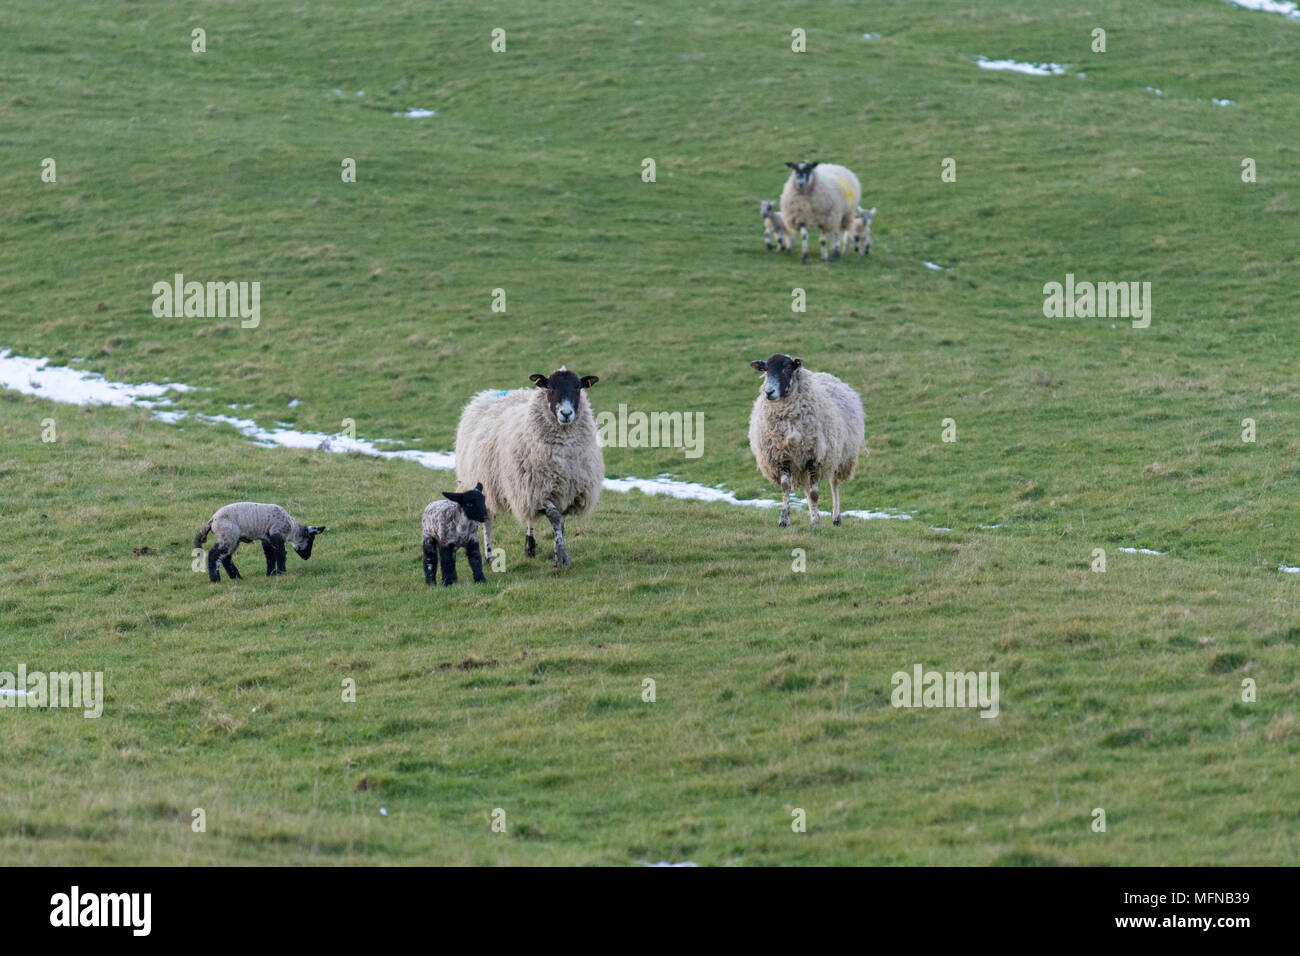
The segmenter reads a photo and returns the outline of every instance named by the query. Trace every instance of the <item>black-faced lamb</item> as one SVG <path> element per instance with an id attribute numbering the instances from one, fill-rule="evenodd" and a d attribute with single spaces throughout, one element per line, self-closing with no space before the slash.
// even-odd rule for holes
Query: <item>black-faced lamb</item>
<path id="1" fill-rule="evenodd" d="M 563 367 L 549 376 L 538 374 L 529 376 L 536 389 L 479 392 L 463 410 L 457 432 L 455 451 L 458 486 L 463 488 L 482 483 L 489 517 L 484 521 L 484 550 L 489 562 L 492 558 L 491 538 L 492 516 L 508 510 L 526 528 L 525 555 L 532 558 L 537 553 L 532 524 L 544 515 L 552 526 L 555 545 L 554 566 L 567 569 L 571 564 L 562 532 L 567 515 L 585 516 L 595 509 L 604 479 L 603 459 L 592 409 L 583 393 L 598 382 L 597 376 L 580 377 Z"/>
<path id="2" fill-rule="evenodd" d="M 280 505 L 251 502 L 236 502 L 220 508 L 194 537 L 194 547 L 200 550 L 210 531 L 215 537 L 215 544 L 206 556 L 210 581 L 219 582 L 218 561 L 231 580 L 241 577 L 232 560 L 233 555 L 241 542 L 261 541 L 266 559 L 268 576 L 285 574 L 286 544 L 292 547 L 303 560 L 310 558 L 315 537 L 327 528 L 302 525 Z"/>
<path id="3" fill-rule="evenodd" d="M 789 498 L 792 485 L 806 488 L 812 526 L 820 526 L 819 485 L 823 476 L 831 481 L 833 525 L 841 525 L 839 485 L 853 477 L 865 435 L 863 407 L 858 393 L 833 375 L 804 369 L 801 359 L 779 353 L 764 361 L 753 361 L 749 365 L 766 376 L 750 415 L 749 442 L 761 474 L 782 489 L 781 527 L 789 525 Z"/>
<path id="4" fill-rule="evenodd" d="M 792 244 L 790 235 L 783 218 L 775 202 L 768 200 L 763 200 L 760 204 L 760 211 L 764 224 L 764 238 L 766 247 L 769 251 L 773 249 L 775 240 L 775 249 L 788 251 Z"/>
<path id="5" fill-rule="evenodd" d="M 827 234 L 832 236 L 835 258 L 839 258 L 841 238 L 850 230 L 861 199 L 861 187 L 856 175 L 843 166 L 816 161 L 785 164 L 792 170 L 780 197 L 780 211 L 787 229 L 800 232 L 802 243 L 802 264 L 808 264 L 808 228 L 816 228 L 819 232 L 822 260 L 827 261 Z"/>
<path id="6" fill-rule="evenodd" d="M 486 580 L 483 573 L 477 532 L 487 515 L 482 483 L 464 492 L 443 492 L 444 500 L 436 500 L 427 505 L 422 515 L 422 538 L 423 562 L 426 584 L 436 584 L 435 559 L 441 566 L 442 582 L 445 587 L 456 583 L 455 552 L 463 546 L 475 583 L 481 583 Z"/>

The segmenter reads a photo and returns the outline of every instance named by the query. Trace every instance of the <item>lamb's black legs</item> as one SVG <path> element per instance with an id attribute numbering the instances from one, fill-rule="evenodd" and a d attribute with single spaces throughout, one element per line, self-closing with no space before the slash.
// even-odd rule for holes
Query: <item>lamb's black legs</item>
<path id="1" fill-rule="evenodd" d="M 220 582 L 220 573 L 218 569 L 218 564 L 221 557 L 221 546 L 215 543 L 208 553 L 207 558 L 208 571 L 210 582 Z"/>
<path id="2" fill-rule="evenodd" d="M 473 581 L 477 583 L 482 583 L 486 580 L 483 573 L 481 558 L 481 554 L 477 540 L 475 540 L 466 545 L 466 550 L 468 562 L 472 571 Z"/>
<path id="3" fill-rule="evenodd" d="M 447 586 L 453 585 L 457 579 L 455 568 L 455 548 L 449 545 L 439 545 L 438 552 L 442 576 L 442 585 Z"/>
<path id="4" fill-rule="evenodd" d="M 267 563 L 267 575 L 271 576 L 286 573 L 285 565 L 286 549 L 284 539 L 278 535 L 262 542 L 264 553 Z"/>
<path id="5" fill-rule="evenodd" d="M 554 567 L 562 569 L 569 568 L 571 564 L 563 536 L 563 529 L 564 521 L 563 516 L 552 502 L 545 502 L 545 513 L 553 527 L 555 547 Z"/>
<path id="6" fill-rule="evenodd" d="M 430 537 L 425 537 L 422 544 L 423 552 L 423 562 L 426 584 L 431 585 L 436 584 L 436 564 L 437 548 L 436 541 Z"/>
<path id="7" fill-rule="evenodd" d="M 533 558 L 536 554 L 536 541 L 534 536 L 532 524 L 529 523 L 526 530 L 525 549 L 524 551 L 525 557 Z"/>
<path id="8" fill-rule="evenodd" d="M 241 576 L 233 562 L 231 555 L 223 550 L 221 558 L 221 562 L 230 579 L 239 579 Z"/>

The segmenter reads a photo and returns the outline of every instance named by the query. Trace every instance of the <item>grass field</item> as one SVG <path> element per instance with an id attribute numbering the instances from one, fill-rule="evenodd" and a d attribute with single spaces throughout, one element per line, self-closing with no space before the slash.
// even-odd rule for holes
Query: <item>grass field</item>
<path id="1" fill-rule="evenodd" d="M 165 424 L 139 408 L 79 407 L 0 390 L 0 669 L 104 671 L 105 712 L 0 708 L 9 758 L 0 800 L 0 848 L 15 863 L 218 863 L 1183 864 L 1300 863 L 1300 574 L 1298 521 L 1300 374 L 1295 338 L 1300 22 L 1211 0 L 1070 6 L 1041 2 L 852 4 L 522 3 L 489 15 L 472 3 L 97 4 L 60 1 L 0 11 L 0 348 L 132 382 L 188 382 L 177 408 L 331 433 L 351 417 L 359 437 L 450 450 L 460 409 L 477 389 L 519 387 L 562 364 L 599 378 L 593 408 L 703 412 L 705 449 L 606 448 L 606 473 L 720 484 L 744 498 L 773 497 L 749 453 L 745 424 L 760 381 L 747 362 L 783 350 L 846 380 L 864 396 L 870 454 L 844 493 L 845 508 L 910 512 L 914 518 L 777 529 L 775 511 L 609 492 L 570 541 L 571 571 L 522 558 L 522 528 L 500 521 L 508 568 L 472 588 L 426 589 L 420 572 L 419 511 L 454 479 L 410 462 L 253 446 L 229 425 Z M 811 265 L 763 249 L 757 201 L 779 195 L 787 161 L 814 156 L 853 167 L 876 214 L 871 256 Z M 284 578 L 265 579 L 256 545 L 236 555 L 247 580 L 212 585 L 191 570 L 191 537 L 218 506 L 239 499 L 274 501 L 330 531 Z M 915 666 L 1000 673 L 1001 713 L 890 707 L 891 675 Z M 180 272 L 189 280 L 261 282 L 261 320 L 154 317 L 152 286 Z M 1078 280 L 1151 282 L 1152 322 L 1043 316 L 1044 283 Z M 1062 76 L 979 69 L 975 57 L 1064 64 Z M 807 30 L 807 53 L 791 52 L 793 28 Z"/>

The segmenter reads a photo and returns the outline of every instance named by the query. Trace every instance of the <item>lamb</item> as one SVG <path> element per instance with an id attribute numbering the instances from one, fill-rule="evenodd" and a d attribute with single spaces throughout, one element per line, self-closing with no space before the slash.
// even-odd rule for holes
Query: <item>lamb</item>
<path id="1" fill-rule="evenodd" d="M 792 484 L 807 488 L 811 526 L 820 527 L 819 487 L 822 476 L 831 479 L 833 525 L 841 525 L 839 484 L 853 478 L 864 437 L 864 412 L 859 394 L 833 375 L 804 369 L 801 360 L 778 352 L 765 361 L 754 361 L 749 364 L 766 377 L 750 414 L 749 443 L 762 476 L 782 488 L 782 505 L 779 526 L 789 526 L 789 500 Z"/>
<path id="2" fill-rule="evenodd" d="M 507 510 L 526 528 L 525 556 L 536 556 L 533 522 L 543 515 L 550 521 L 555 538 L 554 567 L 567 569 L 571 564 L 563 534 L 565 516 L 590 514 L 598 503 L 604 476 L 603 458 L 592 411 L 581 392 L 597 384 L 597 376 L 580 377 L 563 367 L 548 377 L 537 373 L 529 376 L 537 390 L 484 391 L 477 394 L 463 410 L 457 432 L 455 452 L 458 487 L 483 483 L 488 515 L 484 522 L 484 550 L 488 560 L 492 560 L 491 534 L 492 516 Z"/>
<path id="3" fill-rule="evenodd" d="M 765 244 L 769 252 L 773 247 L 773 238 L 775 235 L 777 249 L 788 251 L 791 247 L 791 238 L 782 216 L 775 203 L 769 200 L 763 200 L 760 204 L 760 212 L 764 222 L 764 234 Z"/>
<path id="4" fill-rule="evenodd" d="M 303 560 L 310 558 L 315 537 L 327 528 L 302 525 L 280 505 L 251 502 L 236 502 L 220 508 L 194 537 L 194 548 L 201 549 L 210 531 L 217 540 L 207 556 L 208 572 L 211 583 L 220 581 L 218 562 L 224 567 L 230 580 L 242 577 L 231 559 L 241 542 L 261 541 L 266 559 L 268 577 L 285 573 L 286 543 L 290 544 Z"/>
<path id="5" fill-rule="evenodd" d="M 808 227 L 819 229 L 822 261 L 827 261 L 826 237 L 829 232 L 833 238 L 835 259 L 840 257 L 840 238 L 850 229 L 861 198 L 861 186 L 856 176 L 844 166 L 814 162 L 786 163 L 792 171 L 784 187 L 780 200 L 780 211 L 788 230 L 799 230 L 802 240 L 802 264 L 808 264 Z"/>
<path id="6" fill-rule="evenodd" d="M 864 210 L 859 207 L 856 212 L 852 227 L 845 235 L 845 248 L 847 252 L 847 242 L 850 237 L 854 240 L 855 251 L 859 251 L 862 255 L 868 255 L 871 244 L 871 238 L 870 225 L 876 211 L 874 207 L 869 210 Z"/>
<path id="7" fill-rule="evenodd" d="M 487 516 L 482 484 L 478 483 L 475 488 L 460 493 L 442 492 L 444 500 L 436 500 L 427 505 L 422 515 L 423 559 L 426 584 L 436 584 L 435 555 L 441 565 L 443 586 L 450 586 L 456 582 L 455 551 L 463 546 L 475 583 L 485 583 L 478 541 L 478 529 Z"/>

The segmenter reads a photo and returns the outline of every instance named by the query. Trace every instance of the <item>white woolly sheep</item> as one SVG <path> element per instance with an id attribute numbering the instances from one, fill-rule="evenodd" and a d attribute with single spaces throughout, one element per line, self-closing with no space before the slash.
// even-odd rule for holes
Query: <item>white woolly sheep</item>
<path id="1" fill-rule="evenodd" d="M 860 206 L 855 215 L 851 229 L 845 235 L 845 249 L 847 253 L 847 243 L 850 238 L 854 241 L 855 251 L 868 256 L 871 244 L 871 238 L 870 225 L 877 209 L 863 210 Z"/>
<path id="2" fill-rule="evenodd" d="M 423 561 L 426 584 L 435 584 L 435 556 L 441 566 L 443 585 L 450 586 L 456 582 L 455 553 L 458 548 L 464 547 L 475 583 L 485 582 L 478 541 L 479 525 L 488 517 L 481 483 L 474 488 L 463 492 L 443 492 L 444 500 L 436 500 L 427 505 L 422 515 L 422 539 Z"/>
<path id="3" fill-rule="evenodd" d="M 850 228 L 861 198 L 861 186 L 856 176 L 845 167 L 817 162 L 786 163 L 792 171 L 780 197 L 780 210 L 787 229 L 799 231 L 802 241 L 802 264 L 808 264 L 808 228 L 818 228 L 822 261 L 828 260 L 826 240 L 828 232 L 832 236 L 835 258 L 840 257 L 840 240 Z"/>
<path id="4" fill-rule="evenodd" d="M 760 211 L 764 224 L 764 238 L 766 247 L 769 251 L 774 248 L 773 240 L 775 236 L 775 247 L 779 250 L 783 249 L 787 251 L 791 248 L 792 243 L 789 231 L 785 225 L 783 218 L 774 201 L 764 200 L 760 204 Z"/>
<path id="5" fill-rule="evenodd" d="M 280 505 L 251 502 L 236 502 L 220 508 L 194 537 L 194 547 L 200 550 L 210 531 L 215 537 L 215 543 L 207 556 L 209 578 L 213 583 L 220 580 L 219 561 L 231 580 L 241 577 L 232 560 L 233 555 L 241 542 L 261 541 L 266 559 L 268 576 L 285 574 L 286 542 L 305 560 L 310 558 L 315 536 L 327 529 L 323 527 L 302 525 Z"/>
<path id="6" fill-rule="evenodd" d="M 750 415 L 749 442 L 761 474 L 782 489 L 781 527 L 789 525 L 789 498 L 792 485 L 806 488 L 812 526 L 820 526 L 819 485 L 823 476 L 831 480 L 833 525 L 841 525 L 839 484 L 853 478 L 864 437 L 864 412 L 859 394 L 833 375 L 804 369 L 801 359 L 778 353 L 765 361 L 752 361 L 751 366 L 766 376 Z"/>
<path id="7" fill-rule="evenodd" d="M 475 396 L 463 410 L 457 432 L 455 451 L 458 485 L 463 488 L 482 482 L 488 515 L 484 523 L 484 550 L 488 560 L 492 560 L 491 536 L 492 516 L 508 510 L 526 528 L 525 555 L 532 558 L 537 553 L 532 523 L 542 515 L 552 524 L 555 545 L 554 566 L 567 569 L 571 564 L 563 536 L 564 520 L 567 515 L 585 516 L 596 508 L 604 476 L 603 458 L 592 411 L 582 393 L 597 383 L 597 376 L 580 377 L 563 367 L 550 376 L 530 375 L 537 390 L 485 391 Z"/>

